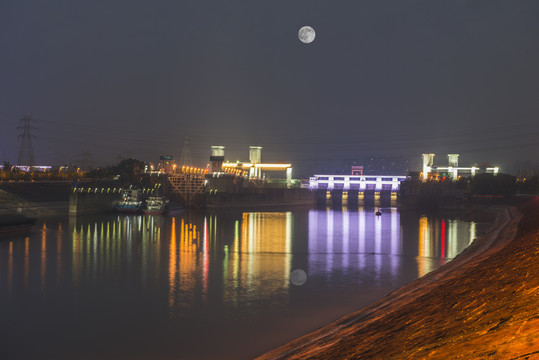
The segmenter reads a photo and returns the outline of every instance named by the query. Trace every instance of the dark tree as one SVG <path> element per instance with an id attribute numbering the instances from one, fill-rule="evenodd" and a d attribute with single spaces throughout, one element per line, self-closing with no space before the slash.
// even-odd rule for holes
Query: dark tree
<path id="1" fill-rule="evenodd" d="M 124 182 L 135 182 L 140 174 L 144 171 L 144 162 L 139 160 L 133 159 L 125 159 L 118 164 L 115 169 L 115 175 L 120 175 L 120 179 Z"/>
<path id="2" fill-rule="evenodd" d="M 496 175 L 490 174 L 479 174 L 475 176 L 471 179 L 472 192 L 476 194 L 483 195 L 508 195 L 516 193 L 517 189 L 516 177 L 508 174 L 500 173 Z"/>

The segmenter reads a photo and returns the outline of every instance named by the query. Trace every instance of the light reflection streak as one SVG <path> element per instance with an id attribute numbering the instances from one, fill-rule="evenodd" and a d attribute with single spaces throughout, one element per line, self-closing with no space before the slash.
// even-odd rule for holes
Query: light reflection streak
<path id="1" fill-rule="evenodd" d="M 131 261 L 133 256 L 132 251 L 133 235 L 131 221 L 131 217 L 126 217 L 126 220 L 123 225 L 124 225 L 121 230 L 121 232 L 125 234 L 127 249 L 126 247 L 127 258 L 127 262 L 130 269 L 131 267 L 132 261 Z M 109 244 L 107 241 L 107 245 L 106 247 L 108 253 L 109 248 Z"/>
<path id="2" fill-rule="evenodd" d="M 10 295 L 12 291 L 13 273 L 13 241 L 10 241 L 9 244 L 8 266 L 8 292 Z"/>
<path id="3" fill-rule="evenodd" d="M 161 251 L 161 227 L 157 227 L 157 229 L 153 228 L 152 229 L 152 235 L 154 239 L 154 248 L 155 248 L 154 252 L 155 256 L 154 257 L 155 265 L 156 269 L 160 269 L 161 265 L 161 255 L 160 257 Z M 157 270 L 155 273 L 155 284 L 158 284 L 159 280 L 162 278 Z"/>
<path id="4" fill-rule="evenodd" d="M 176 276 L 176 264 L 177 260 L 176 239 L 176 228 L 175 219 L 173 217 L 171 227 L 171 237 L 169 251 L 169 301 L 168 299 L 169 309 L 172 311 L 174 307 L 175 297 L 175 292 L 176 286 L 175 282 Z"/>
<path id="5" fill-rule="evenodd" d="M 60 222 L 58 228 L 57 232 L 56 249 L 57 253 L 56 260 L 56 285 L 58 286 L 60 283 L 62 275 L 61 273 L 62 257 L 62 244 L 63 232 L 62 227 Z"/>
<path id="6" fill-rule="evenodd" d="M 349 224 L 350 220 L 349 217 L 349 213 L 347 210 L 343 210 L 342 215 L 343 237 L 343 246 L 342 250 L 343 254 L 343 267 L 346 271 L 347 270 L 349 265 L 349 229 L 350 225 Z"/>
<path id="7" fill-rule="evenodd" d="M 293 218 L 292 213 L 277 212 L 267 213 L 257 212 L 255 213 L 243 213 L 242 217 L 243 227 L 241 242 L 247 246 L 241 248 L 243 254 L 248 254 L 247 269 L 240 268 L 238 283 L 244 284 L 242 278 L 247 278 L 247 288 L 255 288 L 258 295 L 269 296 L 278 291 L 287 291 L 290 285 L 291 256 Z"/>
<path id="8" fill-rule="evenodd" d="M 374 259 L 374 266 L 376 278 L 377 282 L 381 281 L 382 258 L 381 253 L 382 255 L 382 216 L 376 216 L 371 213 L 371 217 L 373 217 L 374 225 L 374 243 L 375 247 L 374 254 L 375 252 Z"/>
<path id="9" fill-rule="evenodd" d="M 458 255 L 458 241 L 457 237 L 458 233 L 457 222 L 456 220 L 448 220 L 448 236 L 449 248 L 448 255 L 451 259 Z"/>
<path id="10" fill-rule="evenodd" d="M 209 266 L 209 250 L 208 237 L 205 237 L 203 248 L 203 296 L 205 300 L 207 295 L 208 289 Z M 216 219 L 213 225 L 213 234 L 212 234 L 215 238 L 216 228 Z M 194 269 L 191 270 L 194 271 Z"/>
<path id="11" fill-rule="evenodd" d="M 238 220 L 236 220 L 235 223 L 234 247 L 233 272 L 233 302 L 236 307 L 238 303 L 238 292 L 240 285 L 239 277 L 240 265 L 241 254 L 240 253 L 240 224 Z"/>
<path id="12" fill-rule="evenodd" d="M 365 216 L 365 212 L 363 209 L 359 209 L 358 212 L 359 216 L 359 220 L 358 224 L 359 228 L 358 230 L 359 234 L 358 238 L 359 246 L 359 253 L 363 255 L 366 251 L 366 235 Z"/>
<path id="13" fill-rule="evenodd" d="M 401 253 L 401 246 L 399 232 L 400 217 L 399 212 L 395 209 L 391 209 L 391 244 L 390 253 L 393 255 L 397 255 Z"/>
<path id="14" fill-rule="evenodd" d="M 40 288 L 41 292 L 44 292 L 45 288 L 46 276 L 46 254 L 47 252 L 46 248 L 47 230 L 46 225 L 47 224 L 43 223 L 42 231 L 41 244 L 41 277 Z"/>
<path id="15" fill-rule="evenodd" d="M 400 260 L 398 256 L 402 251 L 402 244 L 400 236 L 399 228 L 400 220 L 400 214 L 396 208 L 391 208 L 391 240 L 390 245 L 391 263 L 392 275 L 397 278 L 398 274 L 398 267 Z"/>
<path id="16" fill-rule="evenodd" d="M 228 245 L 224 245 L 224 257 L 222 270 L 223 276 L 223 287 L 226 289 L 228 283 L 229 277 L 228 278 L 229 259 L 229 250 Z"/>
<path id="17" fill-rule="evenodd" d="M 29 259 L 29 242 L 30 238 L 26 236 L 25 241 L 24 262 L 24 286 L 25 290 L 28 290 L 29 280 L 29 272 L 30 268 Z"/>
<path id="18" fill-rule="evenodd" d="M 91 252 L 89 247 L 87 250 L 89 254 L 89 258 L 93 260 L 92 263 L 92 270 L 93 270 L 91 274 L 94 285 L 96 284 L 97 280 L 97 267 L 98 261 L 96 251 L 97 253 L 97 247 L 99 239 L 103 239 L 103 223 L 101 223 L 101 236 L 98 236 L 98 224 L 97 221 L 94 225 L 94 229 L 93 236 L 91 243 Z"/>
<path id="19" fill-rule="evenodd" d="M 285 245 L 286 259 L 284 260 L 285 270 L 284 268 L 283 286 L 286 290 L 289 288 L 291 268 L 292 244 L 292 238 L 293 216 L 291 212 L 286 212 L 286 226 L 285 241 Z"/>
<path id="20" fill-rule="evenodd" d="M 78 251 L 78 241 L 80 232 L 78 232 L 76 228 L 76 223 L 73 228 L 72 237 L 72 282 L 75 286 L 78 282 L 79 256 Z"/>
<path id="21" fill-rule="evenodd" d="M 373 251 L 377 254 L 381 254 L 382 252 L 382 216 L 374 216 L 374 233 L 375 237 L 374 241 L 375 247 L 375 251 Z"/>
<path id="22" fill-rule="evenodd" d="M 252 249 L 254 248 L 254 244 L 255 228 L 256 223 L 254 220 L 254 213 L 246 214 L 246 216 L 248 233 L 244 235 L 247 237 L 242 242 L 246 240 L 246 243 L 248 247 L 246 250 L 247 253 L 251 254 Z M 249 287 L 252 287 L 253 274 L 254 266 L 254 256 L 248 256 L 248 268 L 247 283 Z"/>
<path id="23" fill-rule="evenodd" d="M 353 267 L 361 269 L 367 265 L 366 256 L 372 254 L 376 255 L 371 258 L 374 272 L 379 273 L 386 265 L 391 267 L 391 273 L 397 276 L 400 259 L 398 255 L 402 255 L 402 245 L 399 212 L 395 209 L 386 210 L 383 216 L 375 216 L 373 210 L 365 210 L 360 207 L 356 216 L 352 216 L 348 210 L 336 211 L 329 209 L 323 212 L 314 210 L 309 212 L 309 235 L 309 268 L 315 272 L 332 273 L 337 265 L 345 271 Z M 351 253 L 358 254 L 358 257 L 350 257 Z M 389 259 L 384 255 L 393 255 Z M 343 256 L 335 256 L 341 252 Z M 321 270 L 320 265 L 324 266 L 324 270 Z"/>
<path id="24" fill-rule="evenodd" d="M 328 276 L 331 272 L 333 267 L 333 247 L 334 223 L 333 224 L 334 219 L 333 217 L 334 213 L 333 210 L 327 210 L 327 229 L 326 234 L 327 238 L 326 257 L 326 268 Z"/>
<path id="25" fill-rule="evenodd" d="M 446 228 L 445 219 L 442 219 L 441 226 L 441 258 L 445 259 L 446 255 Z"/>
<path id="26" fill-rule="evenodd" d="M 468 242 L 469 246 L 476 238 L 476 224 L 475 222 L 471 222 L 469 226 L 470 226 L 470 230 L 469 243 Z"/>
<path id="27" fill-rule="evenodd" d="M 430 235 L 428 218 L 426 216 L 422 216 L 419 220 L 419 253 L 419 257 L 431 257 Z M 418 259 L 418 276 L 421 277 L 430 271 L 430 267 L 427 263 L 427 261 L 422 259 Z"/>
<path id="28" fill-rule="evenodd" d="M 463 247 L 469 245 L 475 237 L 475 223 L 469 223 L 469 234 L 459 233 L 459 224 L 458 220 L 452 219 L 442 219 L 440 223 L 436 220 L 431 220 L 426 216 L 422 216 L 419 220 L 419 257 L 430 258 L 440 257 L 442 259 L 446 259 L 450 260 L 457 256 Z M 418 269 L 420 276 L 424 275 L 432 270 L 431 262 L 418 260 Z M 466 238 L 459 242 L 459 235 Z M 462 248 L 458 248 L 460 243 Z"/>
<path id="29" fill-rule="evenodd" d="M 314 253 L 318 252 L 318 236 L 317 238 L 318 230 L 318 219 L 317 212 L 311 211 L 310 211 L 308 215 L 308 234 L 309 252 L 314 252 Z"/>
<path id="30" fill-rule="evenodd" d="M 430 239 L 429 224 L 427 216 L 422 216 L 419 220 L 419 256 L 423 257 L 427 257 L 431 256 L 430 250 L 429 237 Z"/>
<path id="31" fill-rule="evenodd" d="M 295 243 L 294 214 L 290 212 L 251 212 L 222 215 L 207 215 L 196 224 L 187 218 L 175 217 L 160 223 L 157 217 L 124 216 L 101 222 L 80 219 L 62 235 L 61 225 L 56 234 L 44 225 L 42 231 L 31 238 L 36 248 L 31 255 L 29 238 L 18 244 L 9 243 L 8 274 L 8 289 L 16 289 L 17 281 L 24 280 L 25 290 L 29 286 L 49 290 L 55 279 L 58 285 L 62 275 L 68 286 L 72 275 L 73 288 L 88 290 L 88 285 L 116 280 L 114 276 L 124 270 L 134 279 L 158 290 L 162 288 L 162 306 L 174 316 L 202 299 L 214 301 L 213 287 L 221 288 L 227 304 L 236 307 L 244 306 L 253 295 L 270 298 L 278 294 L 288 296 L 291 288 L 290 273 L 293 269 L 292 248 L 299 249 L 300 255 L 308 250 L 307 262 L 294 262 L 305 266 L 309 276 L 334 276 L 337 270 L 347 272 L 358 270 L 362 274 L 373 273 L 377 276 L 388 268 L 393 276 L 397 276 L 403 251 L 400 216 L 397 210 L 384 211 L 383 217 L 376 217 L 372 211 L 359 210 L 357 214 L 344 210 L 311 211 L 301 221 L 308 220 L 308 243 Z M 420 275 L 431 270 L 432 260 L 421 261 L 420 257 L 435 257 L 444 250 L 448 258 L 459 249 L 457 241 L 458 220 L 433 221 L 425 217 L 420 220 L 418 270 Z M 165 273 L 168 265 L 168 278 L 158 271 L 161 254 Z M 163 255 L 159 250 L 161 232 L 168 244 L 163 244 Z M 472 239 L 476 231 L 473 223 L 466 231 Z M 417 239 L 414 225 L 412 251 L 416 250 Z M 24 250 L 24 257 L 13 256 L 19 247 Z M 61 244 L 64 235 L 73 246 Z M 15 270 L 20 268 L 24 270 L 22 278 Z M 445 247 L 437 240 L 445 236 Z M 374 249 L 376 256 L 370 256 Z M 24 268 L 19 266 L 24 260 Z"/>

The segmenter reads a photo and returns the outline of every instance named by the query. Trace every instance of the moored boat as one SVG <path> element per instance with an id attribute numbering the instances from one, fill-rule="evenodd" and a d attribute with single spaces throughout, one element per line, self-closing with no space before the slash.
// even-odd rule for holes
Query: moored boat
<path id="1" fill-rule="evenodd" d="M 115 208 L 118 212 L 125 213 L 138 213 L 142 208 L 142 201 L 139 200 L 139 194 L 138 190 L 134 189 L 128 189 L 124 191 L 122 200 Z"/>
<path id="2" fill-rule="evenodd" d="M 143 211 L 145 214 L 156 215 L 164 214 L 166 211 L 166 206 L 167 202 L 164 198 L 163 196 L 149 196 L 147 200 L 146 201 L 146 206 L 144 210 Z"/>

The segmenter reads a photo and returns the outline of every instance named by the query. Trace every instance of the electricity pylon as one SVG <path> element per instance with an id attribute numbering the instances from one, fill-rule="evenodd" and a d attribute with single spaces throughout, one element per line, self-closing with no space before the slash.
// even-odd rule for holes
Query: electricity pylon
<path id="1" fill-rule="evenodd" d="M 27 166 L 30 168 L 35 165 L 34 153 L 33 152 L 31 129 L 36 129 L 30 125 L 33 120 L 25 115 L 21 120 L 20 118 L 21 126 L 17 126 L 17 130 L 22 130 L 22 134 L 17 136 L 21 139 L 21 143 L 19 152 L 17 165 L 22 166 Z"/>
<path id="2" fill-rule="evenodd" d="M 185 135 L 181 154 L 181 155 L 179 163 L 180 166 L 192 166 L 192 163 L 191 152 L 188 137 L 186 136 Z"/>

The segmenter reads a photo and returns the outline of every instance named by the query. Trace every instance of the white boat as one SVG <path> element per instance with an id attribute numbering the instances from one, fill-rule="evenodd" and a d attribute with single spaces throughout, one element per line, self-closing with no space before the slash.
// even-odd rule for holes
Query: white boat
<path id="1" fill-rule="evenodd" d="M 146 201 L 146 206 L 144 210 L 143 210 L 145 214 L 148 214 L 157 215 L 165 213 L 166 209 L 166 206 L 168 202 L 169 201 L 165 200 L 163 196 L 149 196 L 147 200 Z"/>

